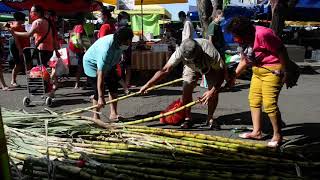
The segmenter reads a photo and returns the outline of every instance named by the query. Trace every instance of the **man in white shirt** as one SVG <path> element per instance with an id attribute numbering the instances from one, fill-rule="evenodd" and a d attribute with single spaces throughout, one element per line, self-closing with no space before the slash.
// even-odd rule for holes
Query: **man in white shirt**
<path id="1" fill-rule="evenodd" d="M 184 41 L 184 40 L 189 38 L 193 38 L 193 37 L 195 33 L 193 25 L 189 18 L 187 18 L 187 16 L 185 12 L 184 11 L 180 11 L 178 14 L 180 21 L 183 22 L 184 26 L 182 33 L 182 41 Z"/>
<path id="2" fill-rule="evenodd" d="M 219 130 L 220 128 L 219 124 L 213 117 L 213 115 L 218 103 L 218 98 L 219 90 L 224 79 L 224 73 L 225 65 L 223 60 L 218 52 L 215 48 L 212 43 L 205 39 L 193 39 L 189 38 L 184 40 L 180 46 L 171 56 L 167 64 L 152 77 L 140 90 L 141 93 L 145 93 L 147 89 L 153 86 L 158 82 L 164 78 L 182 61 L 184 65 L 183 75 L 182 73 L 183 81 L 183 89 L 182 100 L 183 104 L 187 104 L 192 101 L 192 95 L 193 91 L 197 84 L 198 80 L 201 75 L 205 75 L 207 79 L 208 85 L 208 89 L 201 98 L 201 103 L 208 105 L 208 112 L 207 123 L 211 129 Z M 186 111 L 186 117 L 184 122 L 181 127 L 184 128 L 190 128 L 193 123 L 191 115 L 191 110 L 189 107 Z"/>

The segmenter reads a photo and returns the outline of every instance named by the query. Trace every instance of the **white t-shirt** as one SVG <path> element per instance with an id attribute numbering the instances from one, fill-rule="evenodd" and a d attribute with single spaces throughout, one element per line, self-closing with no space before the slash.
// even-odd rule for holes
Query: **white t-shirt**
<path id="1" fill-rule="evenodd" d="M 198 64 L 191 63 L 186 61 L 185 60 L 182 55 L 182 51 L 181 51 L 180 47 L 173 53 L 167 63 L 173 65 L 171 66 L 175 66 L 177 65 L 182 61 L 184 65 L 188 66 L 189 67 L 193 70 L 197 72 L 201 72 L 201 69 L 208 68 L 212 68 L 215 70 L 224 68 L 224 62 L 219 53 L 213 45 L 212 43 L 205 39 L 200 38 L 198 39 L 194 39 L 196 40 L 198 44 L 202 49 L 204 53 L 200 57 L 196 57 L 201 59 Z"/>
<path id="2" fill-rule="evenodd" d="M 184 21 L 184 27 L 182 33 L 182 41 L 189 38 L 193 38 L 193 37 L 195 33 L 194 28 L 192 23 L 189 19 L 186 19 L 185 23 Z"/>

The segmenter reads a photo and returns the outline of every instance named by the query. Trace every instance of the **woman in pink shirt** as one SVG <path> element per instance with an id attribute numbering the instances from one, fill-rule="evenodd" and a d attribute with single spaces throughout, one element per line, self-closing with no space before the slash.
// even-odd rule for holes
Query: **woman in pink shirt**
<path id="1" fill-rule="evenodd" d="M 33 5 L 30 11 L 30 19 L 32 23 L 31 28 L 28 32 L 22 32 L 12 31 L 12 34 L 16 37 L 29 37 L 33 36 L 35 40 L 35 47 L 39 50 L 41 59 L 44 66 L 47 66 L 48 62 L 52 56 L 53 55 L 53 51 L 56 51 L 57 56 L 59 56 L 58 49 L 58 44 L 55 40 L 55 34 L 53 26 L 49 20 L 45 18 L 44 14 L 44 10 L 41 6 L 37 5 Z M 53 89 L 55 90 L 56 89 L 56 85 L 54 85 Z M 56 82 L 56 77 L 55 79 L 55 84 Z"/>
<path id="2" fill-rule="evenodd" d="M 36 48 L 40 51 L 41 58 L 43 62 L 43 63 L 46 67 L 48 61 L 49 61 L 53 54 L 53 52 L 56 48 L 57 44 L 54 40 L 54 35 L 53 28 L 49 21 L 48 20 L 44 18 L 44 10 L 41 6 L 35 5 L 31 8 L 30 13 L 30 19 L 32 23 L 31 29 L 27 32 L 14 32 L 14 35 L 19 37 L 29 37 L 33 36 L 35 40 L 35 44 Z"/>
<path id="3" fill-rule="evenodd" d="M 249 101 L 253 125 L 253 130 L 252 132 L 240 134 L 240 138 L 253 139 L 262 139 L 262 129 L 261 124 L 262 112 L 261 110 L 263 105 L 265 111 L 270 119 L 273 127 L 273 136 L 271 140 L 268 144 L 269 147 L 276 147 L 282 142 L 281 127 L 281 116 L 278 105 L 278 98 L 282 87 L 286 80 L 286 65 L 288 61 L 288 55 L 285 47 L 279 38 L 274 33 L 271 29 L 260 26 L 254 26 L 249 19 L 242 17 L 235 17 L 228 26 L 228 31 L 232 33 L 236 42 L 238 43 L 242 50 L 241 53 L 241 60 L 236 70 L 235 75 L 231 81 L 233 85 L 234 81 L 248 65 L 252 66 L 253 73 L 251 81 L 249 96 Z"/>

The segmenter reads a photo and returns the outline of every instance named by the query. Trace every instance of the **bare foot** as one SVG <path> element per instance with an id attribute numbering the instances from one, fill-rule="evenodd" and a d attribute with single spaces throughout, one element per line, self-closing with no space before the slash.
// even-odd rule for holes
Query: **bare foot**
<path id="1" fill-rule="evenodd" d="M 1 90 L 6 91 L 12 91 L 14 90 L 9 88 L 9 87 L 6 86 L 1 88 L 3 89 Z"/>
<path id="2" fill-rule="evenodd" d="M 245 133 L 241 133 L 239 136 L 240 138 L 247 139 L 261 140 L 263 138 L 261 133 L 247 132 Z"/>

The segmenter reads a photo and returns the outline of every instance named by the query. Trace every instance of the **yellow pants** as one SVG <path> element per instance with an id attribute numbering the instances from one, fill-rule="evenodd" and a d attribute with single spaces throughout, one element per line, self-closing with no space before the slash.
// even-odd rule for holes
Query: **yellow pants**
<path id="1" fill-rule="evenodd" d="M 264 110 L 268 115 L 269 116 L 276 116 L 279 111 L 278 104 L 278 99 L 282 86 L 281 77 L 278 76 L 269 71 L 270 70 L 279 70 L 281 69 L 281 65 L 276 65 L 272 66 L 267 66 L 268 70 L 263 68 L 259 67 L 253 67 L 253 75 L 251 81 L 249 96 L 249 103 L 251 108 L 260 108 L 263 104 Z"/>

